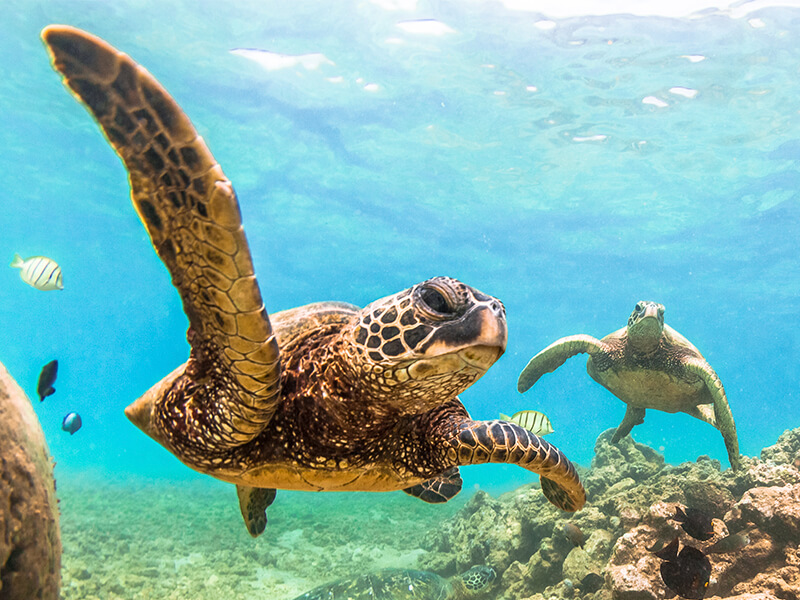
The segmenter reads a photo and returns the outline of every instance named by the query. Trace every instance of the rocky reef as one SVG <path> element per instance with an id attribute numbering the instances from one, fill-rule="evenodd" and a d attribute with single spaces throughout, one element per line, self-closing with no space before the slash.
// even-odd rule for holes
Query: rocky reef
<path id="1" fill-rule="evenodd" d="M 2 364 L 0 364 L 0 600 L 56 600 L 59 596 L 61 552 L 58 512 L 52 464 L 43 433 L 30 401 Z"/>
<path id="2" fill-rule="evenodd" d="M 427 536 L 420 566 L 449 576 L 477 563 L 491 565 L 498 573 L 497 600 L 655 600 L 673 596 L 663 583 L 660 572 L 661 561 L 649 549 L 677 536 L 682 543 L 704 549 L 724 536 L 746 530 L 751 543 L 733 552 L 708 555 L 713 569 L 705 597 L 714 600 L 798 600 L 800 591 L 800 428 L 783 433 L 775 445 L 764 449 L 760 458 L 742 457 L 742 469 L 721 471 L 720 462 L 701 455 L 696 462 L 667 466 L 661 454 L 627 437 L 615 445 L 611 443 L 612 429 L 598 437 L 591 466 L 580 473 L 589 497 L 586 507 L 574 515 L 561 512 L 545 500 L 537 486 L 525 486 L 495 499 L 484 492 L 477 492 L 455 517 Z M 702 543 L 689 537 L 673 519 L 678 505 L 699 509 L 714 517 L 714 537 Z M 572 544 L 563 530 L 567 521 L 579 527 L 587 538 L 582 549 Z"/>

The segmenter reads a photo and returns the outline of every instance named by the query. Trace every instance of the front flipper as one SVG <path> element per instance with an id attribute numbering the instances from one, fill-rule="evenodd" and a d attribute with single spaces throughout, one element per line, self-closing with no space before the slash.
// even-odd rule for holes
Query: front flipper
<path id="1" fill-rule="evenodd" d="M 740 461 L 738 439 L 735 424 L 723 386 L 719 378 L 713 369 L 706 361 L 699 359 L 694 359 L 687 362 L 685 366 L 686 370 L 702 378 L 713 399 L 714 415 L 717 429 L 722 433 L 731 466 L 735 470 L 740 467 Z"/>
<path id="2" fill-rule="evenodd" d="M 524 392 L 534 385 L 542 375 L 552 372 L 562 365 L 566 360 L 580 353 L 587 353 L 591 356 L 604 352 L 607 348 L 601 341 L 591 336 L 580 334 L 562 338 L 551 344 L 532 358 L 520 374 L 517 387 L 519 392 Z"/>
<path id="3" fill-rule="evenodd" d="M 628 435 L 634 426 L 644 423 L 645 409 L 628 405 L 623 420 L 616 430 L 611 441 L 615 444 Z"/>
<path id="4" fill-rule="evenodd" d="M 449 441 L 450 449 L 447 456 L 460 466 L 473 464 L 496 463 L 512 463 L 539 474 L 544 495 L 553 504 L 564 511 L 573 512 L 582 509 L 586 499 L 585 491 L 579 479 L 574 466 L 556 447 L 516 424 L 500 421 L 467 421 L 459 427 L 457 435 Z"/>
<path id="5" fill-rule="evenodd" d="M 266 510 L 272 503 L 276 496 L 276 489 L 256 488 L 241 485 L 237 485 L 236 488 L 239 501 L 240 510 L 249 533 L 253 538 L 257 537 L 264 532 L 267 523 Z"/>
<path id="6" fill-rule="evenodd" d="M 279 352 L 255 277 L 249 247 L 242 228 L 240 210 L 233 187 L 182 109 L 153 76 L 127 56 L 97 37 L 69 26 L 51 25 L 41 32 L 54 66 L 74 95 L 88 108 L 128 170 L 132 200 L 158 254 L 166 266 L 181 297 L 185 314 L 189 318 L 192 355 L 186 375 L 201 389 L 193 393 L 206 415 L 180 423 L 189 436 L 199 423 L 211 424 L 216 430 L 196 433 L 225 448 L 245 443 L 259 433 L 274 414 L 279 394 Z M 219 373 L 232 374 L 221 384 L 226 395 L 206 388 L 207 382 L 220 379 Z"/>
<path id="7" fill-rule="evenodd" d="M 443 472 L 440 476 L 432 478 L 426 481 L 403 490 L 408 494 L 429 503 L 444 503 L 451 499 L 461 491 L 463 482 L 461 478 L 457 467 L 452 467 Z"/>

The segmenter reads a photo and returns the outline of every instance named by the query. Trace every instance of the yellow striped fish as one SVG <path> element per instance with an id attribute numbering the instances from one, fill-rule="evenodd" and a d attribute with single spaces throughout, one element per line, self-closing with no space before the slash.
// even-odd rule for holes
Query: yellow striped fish
<path id="1" fill-rule="evenodd" d="M 516 413 L 510 417 L 501 413 L 499 418 L 502 420 L 512 422 L 530 431 L 534 434 L 539 436 L 543 436 L 553 432 L 554 430 L 548 417 L 540 412 L 532 410 L 523 410 Z"/>
<path id="2" fill-rule="evenodd" d="M 63 289 L 63 282 L 61 269 L 57 263 L 51 259 L 43 256 L 35 256 L 24 259 L 17 253 L 9 266 L 21 269 L 20 276 L 24 282 L 39 290 L 44 291 L 59 290 Z"/>

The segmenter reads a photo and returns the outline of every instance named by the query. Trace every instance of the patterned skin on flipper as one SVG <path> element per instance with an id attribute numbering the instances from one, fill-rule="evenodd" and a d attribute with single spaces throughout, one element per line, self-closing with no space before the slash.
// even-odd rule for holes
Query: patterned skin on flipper
<path id="1" fill-rule="evenodd" d="M 443 503 L 448 501 L 460 492 L 463 484 L 457 467 L 452 467 L 437 477 L 425 481 L 420 484 L 402 490 L 410 495 L 429 503 Z"/>
<path id="2" fill-rule="evenodd" d="M 458 464 L 513 463 L 539 474 L 543 493 L 551 503 L 565 511 L 573 512 L 581 509 L 585 503 L 586 497 L 574 466 L 561 451 L 543 439 L 516 424 L 502 421 L 469 421 L 461 424 L 457 437 L 449 442 L 448 456 L 456 458 Z"/>
<path id="3" fill-rule="evenodd" d="M 50 26 L 42 32 L 55 64 L 76 96 L 88 106 L 129 171 L 133 200 L 157 251 L 171 273 L 190 321 L 191 358 L 125 410 L 130 420 L 192 468 L 240 486 L 241 510 L 254 536 L 262 527 L 262 514 L 275 489 L 385 491 L 411 488 L 442 477 L 451 481 L 444 495 L 457 492 L 451 476 L 459 465 L 511 461 L 554 481 L 552 499 L 567 510 L 577 510 L 586 499 L 572 465 L 553 447 L 518 427 L 473 421 L 456 396 L 477 380 L 505 351 L 507 333 L 504 309 L 500 301 L 454 279 L 438 276 L 360 309 L 341 303 L 320 303 L 273 314 L 274 334 L 262 303 L 240 219 L 238 204 L 229 183 L 180 108 L 147 71 L 100 39 L 70 27 Z"/>
<path id="4" fill-rule="evenodd" d="M 216 448 L 230 448 L 251 440 L 270 421 L 279 398 L 279 350 L 258 288 L 235 194 L 230 183 L 185 114 L 164 89 L 145 69 L 100 39 L 68 26 L 49 26 L 42 33 L 55 69 L 63 75 L 65 84 L 91 112 L 128 170 L 133 203 L 178 291 L 190 324 L 189 341 L 193 349 L 181 395 L 199 397 L 186 402 L 203 405 L 203 417 L 195 417 L 179 406 L 163 416 L 201 437 L 213 436 Z M 196 381 L 208 382 L 198 390 Z"/>
<path id="5" fill-rule="evenodd" d="M 555 370 L 571 357 L 581 353 L 588 353 L 587 368 L 589 375 L 628 405 L 623 420 L 611 440 L 615 443 L 629 434 L 632 428 L 644 421 L 645 409 L 655 409 L 667 412 L 683 412 L 710 424 L 721 432 L 732 468 L 739 469 L 740 461 L 736 428 L 726 395 L 718 376 L 701 354 L 685 337 L 664 323 L 664 305 L 649 301 L 639 301 L 629 317 L 627 326 L 608 335 L 600 340 L 583 334 L 562 338 L 551 344 L 532 358 L 519 376 L 518 390 L 525 393 L 541 376 Z"/>

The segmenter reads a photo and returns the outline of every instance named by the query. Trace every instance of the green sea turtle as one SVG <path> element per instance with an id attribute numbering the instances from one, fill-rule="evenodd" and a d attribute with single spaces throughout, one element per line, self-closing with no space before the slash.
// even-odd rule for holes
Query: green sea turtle
<path id="1" fill-rule="evenodd" d="M 655 302 L 641 301 L 636 304 L 625 328 L 620 329 L 599 340 L 588 335 L 577 335 L 561 338 L 534 356 L 518 377 L 518 391 L 525 392 L 543 375 L 554 371 L 569 358 L 579 353 L 588 353 L 587 370 L 590 376 L 627 404 L 626 415 L 611 440 L 615 443 L 630 433 L 633 427 L 643 422 L 646 409 L 656 409 L 670 413 L 684 412 L 712 425 L 722 433 L 731 465 L 735 470 L 739 465 L 738 443 L 735 425 L 722 383 L 715 372 L 694 345 L 664 322 L 664 306 Z"/>
<path id="2" fill-rule="evenodd" d="M 273 501 L 277 488 L 299 490 L 388 491 L 401 489 L 428 502 L 446 502 L 462 488 L 458 466 L 490 462 L 513 463 L 540 474 L 544 494 L 554 505 L 571 512 L 582 508 L 586 496 L 573 465 L 552 445 L 511 422 L 473 420 L 456 396 L 478 379 L 504 353 L 507 334 L 504 308 L 498 300 L 449 277 L 436 277 L 362 308 L 339 302 L 321 302 L 267 316 L 256 279 L 235 193 L 221 169 L 181 108 L 146 70 L 99 38 L 72 27 L 53 25 L 41 32 L 55 66 L 74 95 L 87 106 L 128 170 L 133 203 L 181 298 L 189 323 L 190 358 L 125 410 L 129 419 L 189 467 L 237 485 L 241 511 L 252 536 L 262 533 L 266 523 L 265 509 Z"/>
<path id="3" fill-rule="evenodd" d="M 445 579 L 431 572 L 399 569 L 386 569 L 354 578 L 342 580 L 318 587 L 295 598 L 295 600 L 470 600 L 483 595 L 496 576 L 494 569 L 482 565 L 473 567 L 461 574 L 449 579 Z"/>

